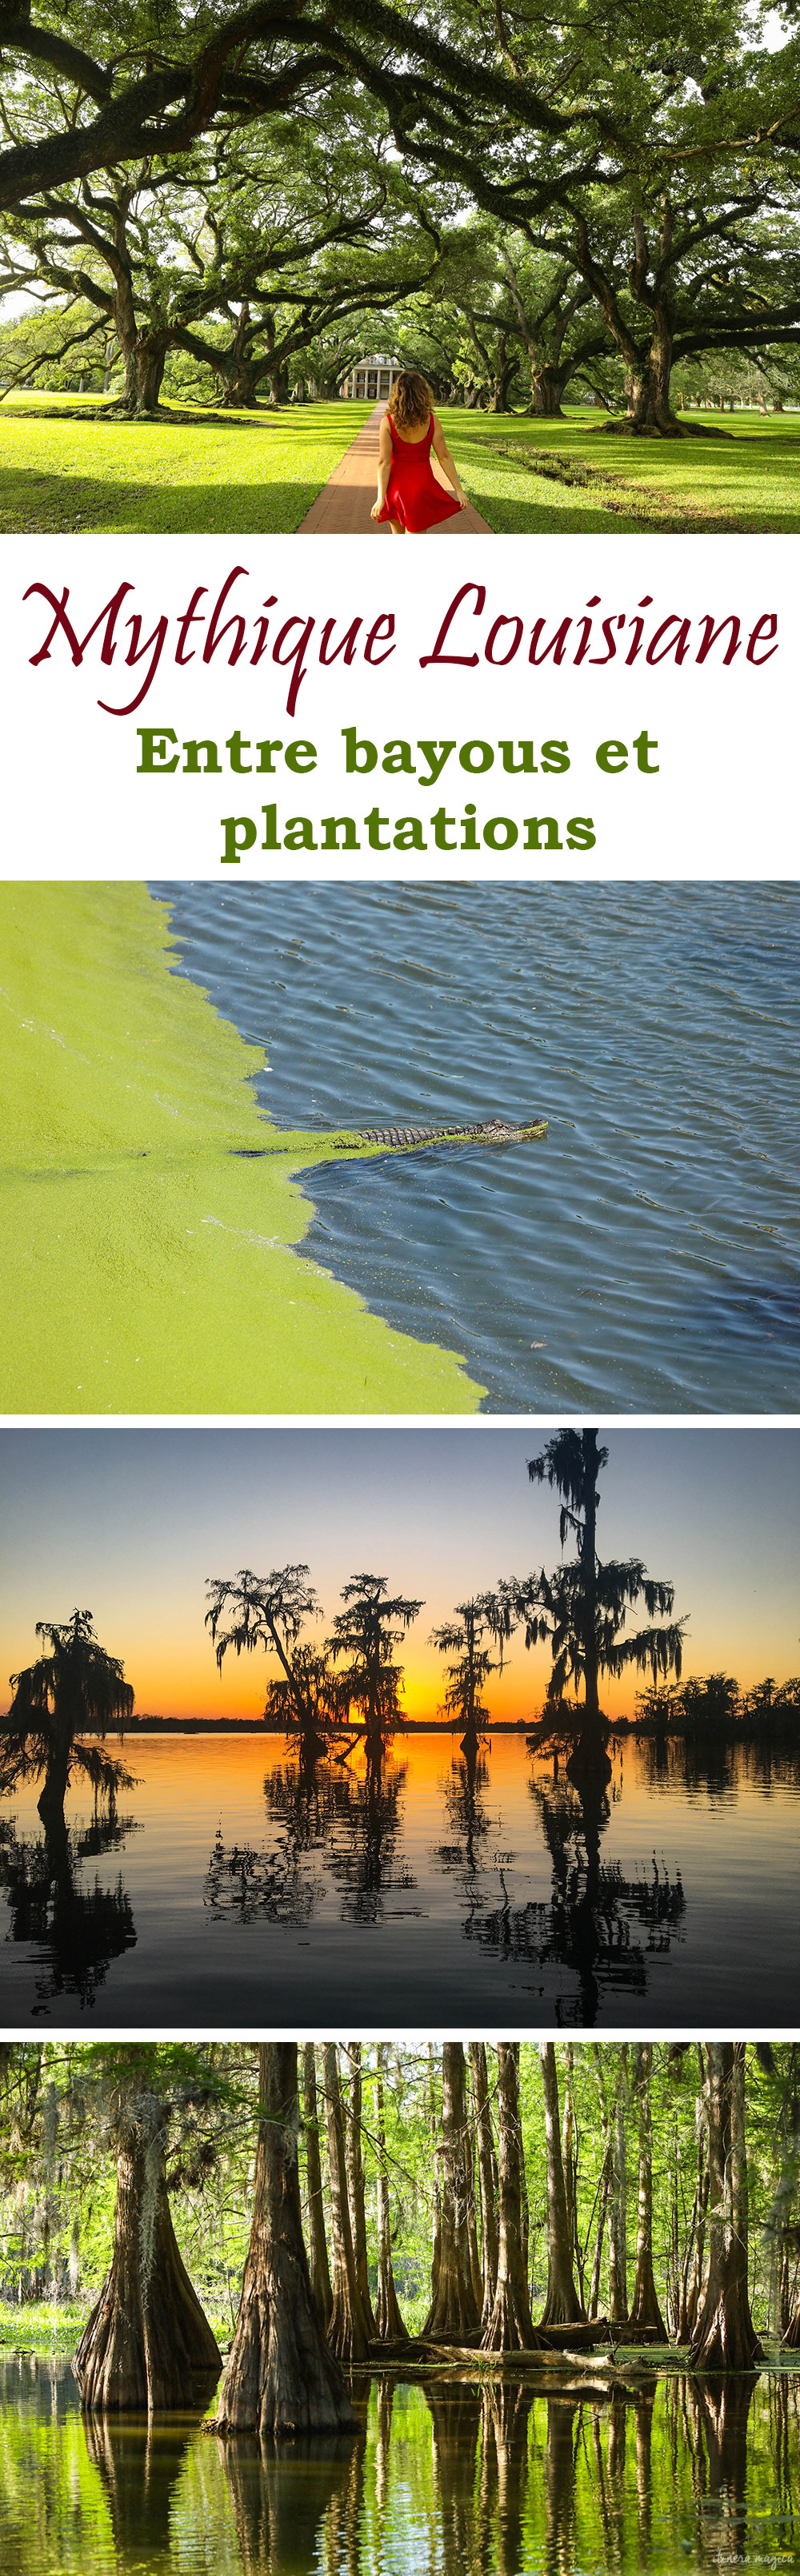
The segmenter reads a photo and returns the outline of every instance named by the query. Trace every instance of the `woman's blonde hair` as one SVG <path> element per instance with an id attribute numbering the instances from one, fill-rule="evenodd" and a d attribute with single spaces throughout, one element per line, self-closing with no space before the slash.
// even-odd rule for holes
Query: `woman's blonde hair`
<path id="1" fill-rule="evenodd" d="M 387 404 L 387 409 L 399 428 L 427 423 L 433 410 L 434 398 L 431 388 L 424 376 L 418 371 L 401 371 L 393 382 Z"/>

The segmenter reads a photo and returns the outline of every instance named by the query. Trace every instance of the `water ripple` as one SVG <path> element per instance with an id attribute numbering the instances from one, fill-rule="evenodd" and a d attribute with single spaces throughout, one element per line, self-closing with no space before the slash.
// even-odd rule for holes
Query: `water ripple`
<path id="1" fill-rule="evenodd" d="M 278 1124 L 313 1128 L 545 1114 L 548 1139 L 499 1150 L 476 1146 L 316 1171 L 305 1182 L 316 1212 L 300 1253 L 352 1285 L 395 1327 L 460 1350 L 487 1389 L 487 1409 L 794 1410 L 800 1393 L 800 1224 L 797 1192 L 799 895 L 786 884 L 244 883 L 235 887 L 170 883 L 152 889 L 170 903 L 180 970 L 205 986 L 219 1010 L 266 1049 L 271 1069 L 258 1084 L 263 1107 Z"/>

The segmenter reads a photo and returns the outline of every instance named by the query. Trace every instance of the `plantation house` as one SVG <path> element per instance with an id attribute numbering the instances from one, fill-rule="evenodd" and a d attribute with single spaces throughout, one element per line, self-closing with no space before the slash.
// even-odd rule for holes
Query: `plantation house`
<path id="1" fill-rule="evenodd" d="M 397 371 L 397 362 L 384 354 L 358 359 L 342 386 L 342 397 L 346 399 L 377 401 L 387 399 L 393 378 Z"/>

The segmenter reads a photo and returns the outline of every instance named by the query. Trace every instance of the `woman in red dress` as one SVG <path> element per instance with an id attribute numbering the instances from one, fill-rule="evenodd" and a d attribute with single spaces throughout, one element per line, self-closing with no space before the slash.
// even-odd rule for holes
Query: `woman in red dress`
<path id="1" fill-rule="evenodd" d="M 424 377 L 417 371 L 400 372 L 392 387 L 380 429 L 377 498 L 370 515 L 375 522 L 388 523 L 393 534 L 422 533 L 469 506 L 433 407 L 433 392 Z M 430 463 L 431 447 L 453 488 L 448 494 L 434 476 Z"/>

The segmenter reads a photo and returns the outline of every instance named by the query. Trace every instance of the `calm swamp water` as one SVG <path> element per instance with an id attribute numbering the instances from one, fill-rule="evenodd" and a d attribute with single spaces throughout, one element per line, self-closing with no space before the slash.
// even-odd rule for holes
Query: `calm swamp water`
<path id="1" fill-rule="evenodd" d="M 398 1737 L 383 1762 L 367 1770 L 362 1751 L 302 1769 L 279 1735 L 139 1734 L 125 1746 L 138 1783 L 111 1818 L 81 1811 L 79 1790 L 69 1796 L 66 1828 L 44 1835 L 32 1788 L 5 1804 L 0 1837 L 0 1913 L 4 2020 L 17 2028 L 41 2018 L 65 2027 L 158 2025 L 184 2029 L 408 2029 L 582 2026 L 776 2029 L 795 2026 L 800 1979 L 800 1754 L 785 1746 L 612 1738 L 609 1786 L 575 1790 L 558 1761 L 529 1753 L 523 1734 L 497 1732 L 469 1759 L 451 1734 L 421 1731 Z"/>
<path id="2" fill-rule="evenodd" d="M 782 883 L 501 883 L 163 883 L 151 889 L 170 904 L 178 968 L 203 986 L 220 1012 L 265 1049 L 271 1068 L 256 1083 L 262 1107 L 278 1125 L 316 1129 L 543 1115 L 550 1122 L 546 1139 L 496 1148 L 469 1145 L 322 1169 L 303 1183 L 316 1212 L 300 1253 L 357 1290 L 394 1328 L 461 1352 L 489 1410 L 782 1411 L 800 1402 L 800 1206 L 797 1187 L 800 895 Z"/>
<path id="3" fill-rule="evenodd" d="M 498 2576 L 674 2575 L 728 2565 L 795 2568 L 800 2562 L 800 2465 L 798 2455 L 798 2380 L 784 2372 L 719 2379 L 673 2375 L 625 2391 L 609 2386 L 589 2392 L 562 2367 L 547 2371 L 548 2394 L 534 2382 L 494 2378 L 489 2386 L 432 2375 L 420 2384 L 379 2379 L 354 2382 L 360 2430 L 352 2439 L 265 2446 L 243 2438 L 223 2446 L 191 2417 L 162 2418 L 149 2433 L 145 2419 L 83 2423 L 69 2365 L 40 2353 L 0 2361 L 2 2464 L 0 2555 L 4 2576 L 262 2576 Z"/>

